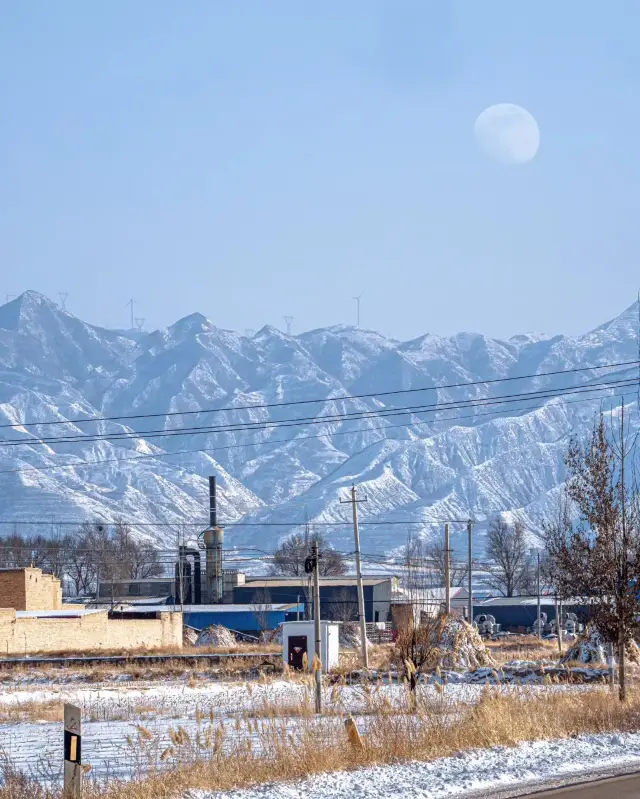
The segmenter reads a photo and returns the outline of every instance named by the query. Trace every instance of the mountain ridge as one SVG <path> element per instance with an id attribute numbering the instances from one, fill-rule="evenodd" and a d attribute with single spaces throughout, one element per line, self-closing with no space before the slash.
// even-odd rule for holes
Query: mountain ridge
<path id="1" fill-rule="evenodd" d="M 360 508 L 364 520 L 381 523 L 366 528 L 370 549 L 376 552 L 395 550 L 410 531 L 439 536 L 443 518 L 477 518 L 480 536 L 488 518 L 498 511 L 522 519 L 534 535 L 564 480 L 563 457 L 571 434 L 584 434 L 604 397 L 611 404 L 612 390 L 596 391 L 588 402 L 581 396 L 462 408 L 435 414 L 404 407 L 494 399 L 502 395 L 568 387 L 583 388 L 611 374 L 607 370 L 521 378 L 529 374 L 584 368 L 637 359 L 637 302 L 613 319 L 577 337 L 526 333 L 502 341 L 471 332 L 444 337 L 428 333 L 405 342 L 348 326 L 319 328 L 291 336 L 267 325 L 250 338 L 215 326 L 201 313 L 192 313 L 166 328 L 146 333 L 108 330 L 85 323 L 33 290 L 0 307 L 0 425 L 57 421 L 53 433 L 65 436 L 99 432 L 134 436 L 121 441 L 88 441 L 42 445 L 32 438 L 52 434 L 51 427 L 5 428 L 0 438 L 22 443 L 0 448 L 0 533 L 14 520 L 29 534 L 55 522 L 122 516 L 137 524 L 138 533 L 169 547 L 185 522 L 194 530 L 207 523 L 206 476 L 219 474 L 221 518 L 228 523 L 251 522 L 251 527 L 234 526 L 230 546 L 249 547 L 259 540 L 268 549 L 308 516 L 316 524 L 330 523 L 333 543 L 349 546 L 350 516 L 338 502 L 340 492 L 356 481 L 369 498 Z M 197 428 L 249 423 L 266 427 L 205 432 Z M 68 422 L 81 417 L 120 416 L 112 422 Z M 401 389 L 414 393 L 371 397 L 354 396 Z M 617 369 L 616 377 L 637 376 L 637 368 Z M 182 435 L 154 437 L 150 431 L 185 431 Z M 296 425 L 279 430 L 267 426 L 289 419 Z M 355 412 L 371 416 L 352 420 L 341 415 Z M 157 418 L 126 419 L 131 415 L 160 414 Z M 637 402 L 633 391 L 626 389 L 631 406 Z M 188 416 L 165 416 L 180 411 L 196 412 Z M 517 378 L 507 384 L 482 381 Z M 272 406 L 242 410 L 246 405 Z M 375 416 L 380 410 L 397 415 Z"/>

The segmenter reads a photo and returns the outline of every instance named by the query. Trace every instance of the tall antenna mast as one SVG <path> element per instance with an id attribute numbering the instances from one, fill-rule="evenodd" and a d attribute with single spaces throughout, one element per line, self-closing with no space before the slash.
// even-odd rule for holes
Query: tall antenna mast
<path id="1" fill-rule="evenodd" d="M 296 317 L 290 316 L 284 316 L 284 320 L 286 325 L 286 329 L 287 335 L 291 336 L 292 330 L 292 324 L 295 318 Z"/>
<path id="2" fill-rule="evenodd" d="M 58 294 L 60 301 L 60 306 L 63 311 L 66 311 L 66 301 L 68 297 L 68 292 L 58 292 Z"/>

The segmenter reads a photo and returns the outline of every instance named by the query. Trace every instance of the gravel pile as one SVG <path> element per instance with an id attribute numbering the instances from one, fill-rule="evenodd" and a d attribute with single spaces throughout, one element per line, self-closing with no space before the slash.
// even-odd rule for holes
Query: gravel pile
<path id="1" fill-rule="evenodd" d="M 198 646 L 210 646 L 222 648 L 234 647 L 237 642 L 233 633 L 225 627 L 218 625 L 212 625 L 200 631 L 196 644 Z"/>

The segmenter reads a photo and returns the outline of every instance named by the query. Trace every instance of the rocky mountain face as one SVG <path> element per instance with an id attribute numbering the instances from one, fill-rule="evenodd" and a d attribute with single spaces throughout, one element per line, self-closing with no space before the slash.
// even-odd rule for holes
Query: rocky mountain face
<path id="1" fill-rule="evenodd" d="M 323 528 L 333 543 L 348 552 L 352 548 L 350 508 L 339 502 L 354 481 L 367 501 L 360 506 L 363 552 L 388 552 L 403 544 L 409 531 L 439 537 L 444 519 L 477 519 L 477 550 L 482 551 L 482 531 L 491 515 L 506 513 L 520 517 L 534 534 L 555 503 L 563 481 L 563 459 L 571 434 L 586 434 L 599 407 L 615 411 L 624 393 L 631 427 L 636 427 L 636 386 L 600 388 L 601 382 L 636 378 L 637 366 L 569 372 L 637 359 L 637 305 L 603 326 L 578 337 L 523 335 L 502 341 L 467 332 L 445 338 L 430 334 L 402 343 L 370 331 L 338 326 L 289 336 L 267 325 L 250 339 L 219 328 L 197 313 L 153 333 L 112 331 L 86 324 L 33 291 L 0 307 L 0 533 L 17 522 L 22 533 L 37 533 L 81 520 L 125 518 L 134 523 L 137 532 L 165 547 L 175 547 L 178 535 L 193 533 L 207 522 L 207 475 L 219 476 L 219 518 L 227 523 L 226 546 L 267 551 L 306 517 Z M 590 392 L 551 397 L 549 391 L 593 388 Z M 465 527 L 454 524 L 454 546 Z M 537 377 L 492 382 L 527 375 Z"/>

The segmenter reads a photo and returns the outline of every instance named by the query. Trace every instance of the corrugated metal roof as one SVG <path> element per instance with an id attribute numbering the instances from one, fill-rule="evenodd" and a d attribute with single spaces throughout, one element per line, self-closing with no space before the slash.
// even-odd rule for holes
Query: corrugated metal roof
<path id="1" fill-rule="evenodd" d="M 475 607 L 502 606 L 524 606 L 537 605 L 538 600 L 537 597 L 525 596 L 518 596 L 516 597 L 493 597 L 480 602 L 475 603 Z M 555 600 L 553 596 L 541 595 L 540 600 L 542 604 L 553 604 Z"/>
<path id="2" fill-rule="evenodd" d="M 161 612 L 208 613 L 244 613 L 248 612 L 252 613 L 256 612 L 256 604 L 216 604 L 208 605 L 204 604 L 196 605 L 165 604 L 163 605 L 137 605 L 134 607 L 118 607 L 118 612 Z M 259 611 L 278 612 L 283 612 L 297 609 L 298 603 L 285 603 L 283 604 L 271 604 L 260 606 Z M 300 602 L 300 609 L 304 606 Z M 130 603 L 119 603 L 124 605 Z"/>
<path id="3" fill-rule="evenodd" d="M 302 586 L 308 581 L 303 575 L 297 578 L 263 578 L 247 580 L 244 585 L 237 586 L 238 589 L 290 587 Z M 356 586 L 357 582 L 356 578 L 344 577 L 337 577 L 333 578 L 325 577 L 320 577 L 320 584 L 322 588 L 328 585 L 339 587 L 344 586 Z M 363 577 L 363 585 L 375 585 L 391 581 L 392 577 Z"/>

